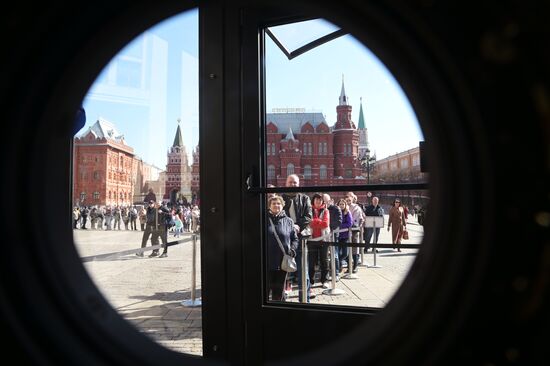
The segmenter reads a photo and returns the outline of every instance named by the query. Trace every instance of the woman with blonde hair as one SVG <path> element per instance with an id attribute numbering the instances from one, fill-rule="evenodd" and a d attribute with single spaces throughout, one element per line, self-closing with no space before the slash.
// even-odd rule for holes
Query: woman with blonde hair
<path id="1" fill-rule="evenodd" d="M 401 252 L 400 245 L 403 232 L 406 227 L 406 221 L 403 208 L 401 205 L 400 199 L 396 198 L 392 204 L 392 206 L 389 212 L 388 226 L 387 228 L 388 232 L 392 227 L 392 243 L 394 244 L 394 248 Z"/>
<path id="2" fill-rule="evenodd" d="M 283 257 L 282 246 L 286 254 L 295 257 L 298 244 L 298 238 L 294 226 L 293 220 L 285 214 L 284 208 L 284 201 L 281 196 L 275 195 L 268 198 L 268 212 L 267 235 L 267 267 L 268 271 L 267 298 L 271 291 L 271 300 L 278 301 L 284 301 L 283 291 L 287 273 L 281 269 L 281 264 Z"/>

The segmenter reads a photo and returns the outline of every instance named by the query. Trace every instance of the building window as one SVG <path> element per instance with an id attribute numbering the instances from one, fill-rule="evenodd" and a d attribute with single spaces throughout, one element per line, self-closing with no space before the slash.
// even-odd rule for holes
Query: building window
<path id="1" fill-rule="evenodd" d="M 80 195 L 80 201 L 83 202 L 84 202 L 86 198 L 86 194 L 85 192 L 81 192 Z"/>
<path id="2" fill-rule="evenodd" d="M 100 193 L 96 191 L 96 192 L 93 193 L 93 199 L 95 200 L 99 200 L 100 196 Z"/>
<path id="3" fill-rule="evenodd" d="M 408 161 L 405 157 L 405 159 L 402 159 L 401 162 L 401 167 L 403 168 L 407 168 L 408 166 Z"/>
<path id="4" fill-rule="evenodd" d="M 294 165 L 291 163 L 290 162 L 287 166 L 287 176 L 292 175 L 290 174 L 294 174 Z"/>
<path id="5" fill-rule="evenodd" d="M 325 180 L 323 179 L 327 179 L 327 169 L 326 165 L 320 165 L 320 169 L 319 176 L 320 174 L 320 179 Z"/>
<path id="6" fill-rule="evenodd" d="M 275 177 L 275 166 L 273 165 L 269 165 L 267 171 L 267 178 L 270 179 L 274 179 Z"/>
<path id="7" fill-rule="evenodd" d="M 328 146 L 327 142 L 324 142 L 323 145 L 323 155 L 327 155 L 328 153 Z"/>
<path id="8" fill-rule="evenodd" d="M 309 165 L 305 165 L 304 168 L 304 179 L 311 179 L 311 166 Z"/>
<path id="9" fill-rule="evenodd" d="M 353 178 L 353 174 L 352 169 L 346 169 L 345 172 L 345 178 Z"/>
<path id="10" fill-rule="evenodd" d="M 99 180 L 100 178 L 100 173 L 99 171 L 95 171 L 94 174 L 94 178 L 95 180 Z"/>
<path id="11" fill-rule="evenodd" d="M 304 143 L 304 155 L 312 155 L 312 143 Z"/>

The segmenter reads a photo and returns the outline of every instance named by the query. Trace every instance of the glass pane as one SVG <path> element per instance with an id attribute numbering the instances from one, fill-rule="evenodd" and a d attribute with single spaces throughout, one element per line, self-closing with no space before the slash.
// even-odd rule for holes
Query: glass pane
<path id="1" fill-rule="evenodd" d="M 202 355 L 202 332 L 200 300 L 200 228 L 198 122 L 198 10 L 192 10 L 171 18 L 140 35 L 111 60 L 92 85 L 83 102 L 87 120 L 75 135 L 73 155 L 73 227 L 74 241 L 85 267 L 101 292 L 122 317 L 163 346 L 179 352 Z M 196 260 L 193 268 L 193 253 Z"/>
<path id="2" fill-rule="evenodd" d="M 315 19 L 311 20 L 270 27 L 268 28 L 272 33 L 286 49 L 289 53 L 309 43 L 340 29 L 340 28 L 331 23 L 321 19 Z"/>
<path id="3" fill-rule="evenodd" d="M 423 140 L 422 132 L 409 102 L 394 77 L 374 54 L 350 35 L 345 35 L 313 49 L 289 61 L 269 37 L 265 37 L 265 80 L 266 90 L 265 141 L 270 153 L 264 153 L 268 170 L 265 175 L 266 185 L 277 187 L 293 186 L 310 187 L 298 194 L 282 194 L 282 203 L 268 197 L 267 209 L 266 274 L 267 301 L 305 302 L 378 308 L 386 305 L 404 280 L 416 256 L 423 238 L 423 215 L 429 202 L 429 193 L 425 190 L 391 191 L 387 190 L 370 192 L 346 188 L 339 192 L 321 192 L 315 196 L 315 186 L 350 186 L 370 184 L 427 182 L 428 176 L 420 170 L 419 142 Z M 288 274 L 280 270 L 283 255 L 281 244 L 287 253 L 296 254 L 298 271 Z M 309 241 L 307 257 L 301 250 L 300 237 L 337 242 L 341 247 L 317 246 Z M 302 285 L 301 260 L 306 256 L 309 264 L 302 277 L 307 278 Z M 364 247 L 349 250 L 349 241 Z M 299 29 L 298 24 L 281 26 L 290 29 Z M 309 289 L 304 297 L 300 295 L 302 287 Z M 401 239 L 405 228 L 409 239 Z M 372 244 L 378 245 L 378 251 L 372 251 Z M 337 220 L 344 211 L 343 220 Z M 398 198 L 400 205 L 393 205 Z"/>

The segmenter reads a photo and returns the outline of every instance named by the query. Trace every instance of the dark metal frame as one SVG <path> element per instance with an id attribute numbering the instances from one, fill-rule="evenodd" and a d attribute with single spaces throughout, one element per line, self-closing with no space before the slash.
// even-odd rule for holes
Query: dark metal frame
<path id="1" fill-rule="evenodd" d="M 305 45 L 300 47 L 295 50 L 290 52 L 286 48 L 279 40 L 270 30 L 269 28 L 265 28 L 265 32 L 273 41 L 286 56 L 290 60 L 317 47 L 349 33 L 341 29 L 333 32 L 317 39 Z"/>

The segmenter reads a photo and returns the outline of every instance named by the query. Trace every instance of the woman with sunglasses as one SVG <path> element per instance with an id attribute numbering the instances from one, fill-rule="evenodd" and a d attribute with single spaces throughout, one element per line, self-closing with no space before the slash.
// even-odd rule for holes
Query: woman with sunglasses
<path id="1" fill-rule="evenodd" d="M 400 245 L 403 232 L 406 227 L 406 221 L 403 208 L 399 199 L 395 199 L 389 212 L 388 226 L 387 228 L 388 232 L 392 227 L 392 243 L 394 244 L 394 248 L 401 252 Z"/>

